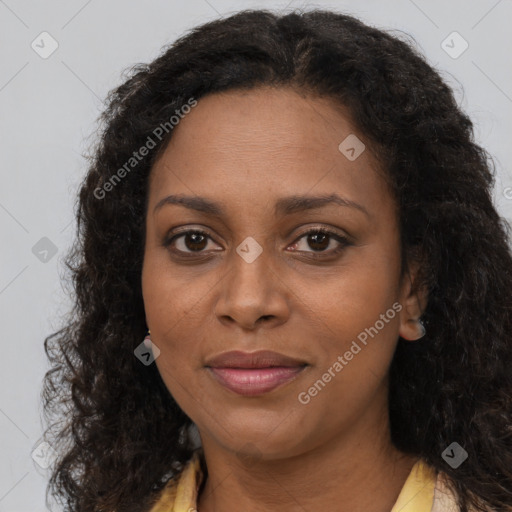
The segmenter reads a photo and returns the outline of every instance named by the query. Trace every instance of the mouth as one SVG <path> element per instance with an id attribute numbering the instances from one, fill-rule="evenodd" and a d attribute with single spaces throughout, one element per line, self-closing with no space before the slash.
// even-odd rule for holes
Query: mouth
<path id="1" fill-rule="evenodd" d="M 284 384 L 296 378 L 305 369 L 307 365 L 289 367 L 281 366 L 258 368 L 251 368 L 207 367 L 210 374 L 223 386 L 238 394 L 246 396 L 255 396 L 267 393 Z"/>
<path id="2" fill-rule="evenodd" d="M 237 351 L 225 352 L 207 361 L 205 366 L 211 376 L 219 383 L 233 392 L 246 396 L 254 396 L 267 393 L 297 378 L 302 371 L 309 365 L 305 361 L 272 351 L 261 350 L 252 353 Z"/>

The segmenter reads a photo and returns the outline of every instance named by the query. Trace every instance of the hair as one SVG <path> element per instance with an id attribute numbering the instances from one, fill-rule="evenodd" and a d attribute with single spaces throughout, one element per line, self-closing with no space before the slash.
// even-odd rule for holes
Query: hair
<path id="1" fill-rule="evenodd" d="M 42 389 L 46 422 L 51 422 L 44 435 L 60 454 L 52 470 L 47 490 L 71 511 L 146 511 L 169 479 L 179 473 L 194 452 L 188 429 L 194 422 L 180 409 L 163 382 L 155 364 L 144 366 L 133 354 L 147 331 L 141 285 L 149 173 L 172 136 L 172 129 L 156 142 L 156 147 L 116 184 L 111 180 L 156 129 L 189 101 L 217 92 L 260 87 L 291 87 L 347 108 L 355 126 L 378 157 L 397 205 L 403 273 L 417 260 L 421 268 L 414 286 L 428 288 L 428 303 L 423 315 L 427 336 L 412 344 L 400 337 L 389 372 L 389 410 L 392 441 L 399 450 L 419 457 L 447 478 L 461 509 L 512 511 L 512 259 L 509 227 L 493 206 L 494 165 L 487 152 L 475 143 L 472 122 L 457 104 L 451 90 L 410 41 L 366 25 L 352 16 L 321 10 L 280 15 L 264 10 L 248 10 L 198 26 L 164 49 L 152 63 L 132 66 L 123 83 L 109 93 L 99 120 L 98 138 L 88 157 L 88 171 L 80 187 L 76 205 L 76 238 L 64 261 L 73 281 L 74 301 L 62 328 L 45 339 L 45 352 L 51 364 Z M 441 454 L 454 441 L 467 451 L 468 459 L 455 470 L 444 461 Z M 97 193 L 109 180 L 112 185 L 104 199 Z"/>

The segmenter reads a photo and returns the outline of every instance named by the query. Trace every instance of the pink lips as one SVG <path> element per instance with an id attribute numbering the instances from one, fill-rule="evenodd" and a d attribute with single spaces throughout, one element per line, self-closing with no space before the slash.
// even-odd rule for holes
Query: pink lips
<path id="1" fill-rule="evenodd" d="M 206 366 L 210 374 L 220 383 L 232 391 L 242 395 L 249 396 L 257 395 L 269 392 L 280 385 L 293 379 L 307 366 L 305 362 L 271 351 L 261 351 L 249 353 L 237 351 L 223 353 L 207 362 Z"/>
<path id="2" fill-rule="evenodd" d="M 208 368 L 221 384 L 235 392 L 244 395 L 257 395 L 271 391 L 279 385 L 292 379 L 301 371 L 304 369 L 304 365 L 300 367 L 275 367 L 252 369 L 226 368 Z"/>

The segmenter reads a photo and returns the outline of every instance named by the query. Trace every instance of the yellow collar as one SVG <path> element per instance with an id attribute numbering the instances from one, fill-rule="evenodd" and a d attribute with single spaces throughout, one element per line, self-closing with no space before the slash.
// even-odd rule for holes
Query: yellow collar
<path id="1" fill-rule="evenodd" d="M 151 508 L 150 512 L 188 512 L 196 510 L 197 504 L 198 491 L 203 481 L 204 475 L 201 465 L 202 448 L 198 448 L 177 478 L 170 480 L 162 492 L 156 504 Z M 420 459 L 413 467 L 393 507 L 391 512 L 431 512 L 434 501 L 434 494 L 436 479 L 433 469 Z"/>

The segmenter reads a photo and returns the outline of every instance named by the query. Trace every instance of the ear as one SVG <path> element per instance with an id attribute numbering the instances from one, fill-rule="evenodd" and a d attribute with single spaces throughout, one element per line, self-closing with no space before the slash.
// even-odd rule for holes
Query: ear
<path id="1" fill-rule="evenodd" d="M 414 261 L 409 266 L 409 271 L 404 275 L 400 294 L 400 303 L 403 307 L 400 313 L 400 324 L 399 335 L 404 339 L 410 341 L 414 341 L 420 338 L 425 334 L 419 319 L 425 310 L 428 300 L 428 291 L 425 286 L 418 288 L 414 293 L 413 286 L 417 279 L 420 266 L 419 261 Z"/>

